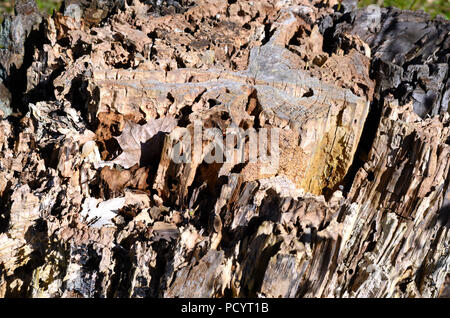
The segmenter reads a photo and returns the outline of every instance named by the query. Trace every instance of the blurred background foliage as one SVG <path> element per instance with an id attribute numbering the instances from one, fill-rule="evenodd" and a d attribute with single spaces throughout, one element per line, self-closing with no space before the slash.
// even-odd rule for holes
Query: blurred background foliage
<path id="1" fill-rule="evenodd" d="M 360 7 L 372 4 L 376 4 L 380 6 L 387 7 L 392 6 L 400 8 L 400 9 L 417 10 L 421 9 L 429 13 L 433 17 L 439 14 L 450 20 L 450 0 L 358 0 L 358 2 Z M 59 8 L 62 0 L 37 0 L 37 4 L 41 10 L 50 13 L 55 9 Z M 0 0 L 0 16 L 5 12 L 13 12 L 14 0 Z M 1 16 L 0 20 L 2 20 Z"/>
<path id="2" fill-rule="evenodd" d="M 428 13 L 433 17 L 439 14 L 450 20 L 450 0 L 359 0 L 358 3 L 360 7 L 367 6 L 371 4 L 376 4 L 382 7 L 389 7 L 391 6 L 406 10 L 423 10 Z"/>
<path id="3" fill-rule="evenodd" d="M 61 0 L 40 0 L 36 1 L 38 6 L 40 10 L 45 11 L 49 13 L 52 13 L 54 9 L 58 10 L 60 5 L 63 1 Z"/>
<path id="4" fill-rule="evenodd" d="M 36 2 L 40 10 L 45 12 L 52 13 L 53 9 L 58 9 L 60 5 L 63 1 L 61 0 L 37 0 Z M 7 12 L 13 13 L 14 2 L 13 0 L 0 0 L 0 14 L 4 14 L 2 13 Z"/>

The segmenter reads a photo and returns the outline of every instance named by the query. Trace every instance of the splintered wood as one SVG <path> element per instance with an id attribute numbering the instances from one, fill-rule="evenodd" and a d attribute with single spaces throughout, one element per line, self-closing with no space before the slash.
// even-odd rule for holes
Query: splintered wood
<path id="1" fill-rule="evenodd" d="M 437 297 L 445 294 L 450 277 L 449 230 L 450 116 L 445 105 L 449 92 L 448 69 L 450 38 L 440 35 L 450 30 L 448 21 L 397 9 L 353 9 L 342 3 L 349 20 L 336 10 L 337 1 L 300 0 L 224 1 L 199 0 L 193 1 L 88 1 L 66 0 L 63 9 L 49 17 L 34 11 L 6 18 L 0 39 L 0 79 L 0 297 Z M 389 26 L 394 15 L 407 24 L 410 18 L 420 30 L 432 30 L 442 41 L 422 37 L 427 49 L 419 50 L 414 37 Z M 393 58 L 385 47 L 394 46 L 400 57 Z M 426 86 L 433 90 L 432 100 L 422 89 Z M 396 35 L 403 47 L 392 44 Z M 372 26 L 365 18 L 375 16 Z"/>
<path id="2" fill-rule="evenodd" d="M 285 175 L 297 185 L 314 194 L 321 194 L 325 188 L 334 190 L 342 180 L 351 165 L 369 109 L 369 95 L 357 96 L 349 89 L 345 89 L 325 83 L 311 76 L 309 72 L 299 69 L 297 61 L 299 57 L 285 48 L 290 38 L 285 36 L 288 31 L 295 32 L 291 25 L 298 25 L 299 18 L 290 13 L 288 19 L 283 20 L 269 43 L 251 50 L 247 69 L 239 72 L 219 69 L 200 70 L 185 68 L 168 71 L 155 71 L 94 69 L 92 78 L 89 83 L 91 96 L 97 96 L 90 101 L 90 113 L 94 119 L 101 113 L 114 113 L 138 121 L 167 116 L 181 117 L 186 109 L 190 109 L 189 119 L 198 118 L 202 119 L 213 118 L 216 112 L 223 118 L 225 112 L 232 123 L 239 127 L 255 127 L 255 120 L 260 127 L 276 127 L 284 129 L 280 157 L 284 159 L 278 171 L 274 171 L 272 175 Z M 358 76 L 362 78 L 369 78 L 369 58 L 358 52 L 361 65 L 358 69 L 364 74 L 347 74 L 349 79 Z M 246 178 L 257 179 L 261 177 L 252 173 Z M 374 85 L 370 80 L 365 80 L 366 86 L 370 87 Z M 214 101 L 214 109 L 210 106 Z M 212 122 L 213 126 L 220 123 Z"/>

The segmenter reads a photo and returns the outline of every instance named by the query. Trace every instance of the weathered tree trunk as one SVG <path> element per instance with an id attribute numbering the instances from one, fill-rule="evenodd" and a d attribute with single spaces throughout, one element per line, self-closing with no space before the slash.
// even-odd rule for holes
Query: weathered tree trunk
<path id="1" fill-rule="evenodd" d="M 7 297 L 428 297 L 448 296 L 450 225 L 450 158 L 449 101 L 450 22 L 441 18 L 432 20 L 424 13 L 376 8 L 356 9 L 353 1 L 282 1 L 274 0 L 252 1 L 104 1 L 66 0 L 60 11 L 49 17 L 41 15 L 31 1 L 17 1 L 17 15 L 4 19 L 0 40 L 0 119 L 0 296 Z M 268 160 L 251 160 L 252 151 L 263 146 L 253 136 L 267 132 Z M 188 160 L 173 160 L 179 150 L 192 155 Z M 225 162 L 218 160 L 222 151 L 237 155 Z M 214 128 L 215 136 L 208 138 L 197 133 Z M 228 139 L 234 150 L 226 152 Z"/>

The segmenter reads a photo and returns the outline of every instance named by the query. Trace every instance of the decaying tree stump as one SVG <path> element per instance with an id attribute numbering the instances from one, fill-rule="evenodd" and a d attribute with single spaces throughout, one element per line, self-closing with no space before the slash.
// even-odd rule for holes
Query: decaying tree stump
<path id="1" fill-rule="evenodd" d="M 220 1 L 205 0 L 138 1 L 66 0 L 59 11 L 48 17 L 38 12 L 33 1 L 17 1 L 16 15 L 5 17 L 0 36 L 0 297 L 435 297 L 448 295 L 450 226 L 450 158 L 449 101 L 450 22 L 440 17 L 433 20 L 424 13 L 372 7 L 357 10 L 353 2 L 304 0 Z M 268 160 L 251 160 L 252 151 L 262 147 L 252 135 L 267 132 Z M 233 160 L 208 160 L 224 150 Z M 173 160 L 177 152 L 190 154 L 189 160 Z M 233 152 L 226 152 L 227 140 L 232 140 Z M 215 131 L 215 136 L 196 135 Z"/>

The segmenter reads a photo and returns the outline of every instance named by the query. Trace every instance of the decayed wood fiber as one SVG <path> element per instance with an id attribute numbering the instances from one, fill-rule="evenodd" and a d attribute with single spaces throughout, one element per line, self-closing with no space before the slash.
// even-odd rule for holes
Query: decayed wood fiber
<path id="1" fill-rule="evenodd" d="M 40 14 L 31 3 L 20 2 L 16 16 L 5 17 L 0 37 L 0 277 L 0 297 L 436 297 L 448 296 L 450 227 L 449 156 L 449 21 L 407 11 L 381 9 L 376 23 L 367 28 L 367 20 L 374 12 L 333 1 L 208 1 L 68 1 L 50 17 Z M 176 163 L 169 158 L 182 133 L 194 131 L 196 121 L 224 132 L 230 127 L 280 129 L 280 166 L 262 171 L 263 163 L 207 163 L 204 159 L 211 140 L 202 140 L 191 161 Z"/>

